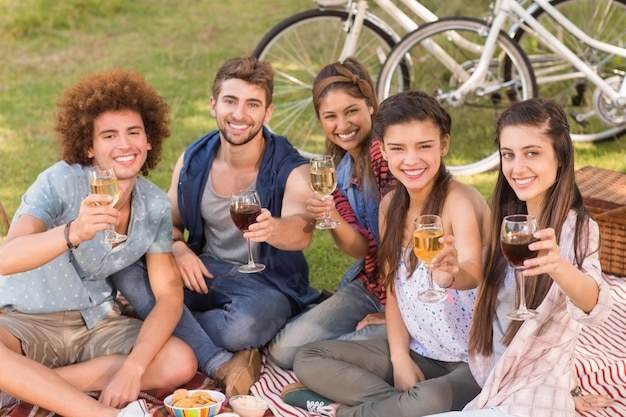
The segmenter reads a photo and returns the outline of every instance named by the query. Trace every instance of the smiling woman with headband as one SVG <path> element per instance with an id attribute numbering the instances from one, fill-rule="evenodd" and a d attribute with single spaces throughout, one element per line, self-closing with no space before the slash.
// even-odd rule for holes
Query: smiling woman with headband
<path id="1" fill-rule="evenodd" d="M 291 370 L 297 349 L 304 344 L 312 341 L 336 339 L 366 339 L 386 337 L 384 320 L 385 284 L 380 281 L 376 253 L 379 242 L 378 225 L 378 207 L 380 199 L 395 181 L 382 157 L 378 140 L 372 137 L 372 121 L 378 107 L 373 83 L 365 68 L 355 58 L 348 58 L 342 63 L 333 63 L 324 67 L 316 76 L 312 91 L 314 107 L 326 136 L 326 153 L 334 157 L 337 168 L 337 187 L 332 199 L 326 200 L 312 192 L 306 207 L 313 218 L 321 218 L 328 209 L 332 219 L 341 224 L 330 232 L 338 247 L 347 254 L 355 258 L 356 262 L 344 276 L 339 290 L 327 300 L 290 321 L 278 334 L 270 344 L 269 355 L 275 363 Z M 292 401 L 289 392 L 294 392 L 299 387 L 287 387 L 284 401 Z"/>

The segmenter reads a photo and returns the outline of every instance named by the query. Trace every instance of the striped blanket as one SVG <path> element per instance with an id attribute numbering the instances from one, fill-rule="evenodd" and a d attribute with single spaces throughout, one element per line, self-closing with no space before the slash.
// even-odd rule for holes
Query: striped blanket
<path id="1" fill-rule="evenodd" d="M 595 328 L 583 327 L 576 350 L 575 366 L 583 394 L 598 394 L 610 397 L 615 400 L 611 407 L 598 411 L 579 413 L 579 417 L 626 417 L 626 278 L 604 275 L 611 287 L 614 300 L 614 306 L 611 314 L 602 326 Z M 287 405 L 281 401 L 280 394 L 282 387 L 297 380 L 293 372 L 287 371 L 269 362 L 264 360 L 264 368 L 260 379 L 252 388 L 254 394 L 264 398 L 270 402 L 270 407 L 275 416 L 288 417 L 309 417 L 308 413 L 303 410 Z"/>
<path id="2" fill-rule="evenodd" d="M 575 367 L 583 394 L 599 394 L 611 397 L 615 400 L 613 405 L 603 410 L 579 414 L 579 417 L 626 417 L 626 279 L 613 276 L 604 276 L 611 287 L 615 303 L 611 314 L 604 324 L 597 328 L 583 328 L 576 350 Z M 271 404 L 265 417 L 273 416 L 280 417 L 310 417 L 306 411 L 281 402 L 280 393 L 284 386 L 297 380 L 293 372 L 282 369 L 270 362 L 264 352 L 262 356 L 263 368 L 260 379 L 251 387 L 252 394 L 264 398 Z M 56 417 L 52 413 L 27 403 L 19 404 L 1 409 L 0 417 Z M 156 390 L 141 393 L 140 397 L 148 402 L 154 417 L 168 417 L 162 401 L 173 390 Z M 183 387 L 189 389 L 218 389 L 216 383 L 199 372 L 192 380 Z M 224 408 L 228 411 L 228 405 Z"/>

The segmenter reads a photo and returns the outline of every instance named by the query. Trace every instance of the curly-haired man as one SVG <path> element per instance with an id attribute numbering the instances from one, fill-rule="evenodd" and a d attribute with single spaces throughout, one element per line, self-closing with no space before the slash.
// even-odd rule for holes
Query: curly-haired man
<path id="1" fill-rule="evenodd" d="M 146 175 L 159 162 L 163 142 L 169 135 L 168 107 L 160 95 L 136 72 L 117 69 L 87 76 L 64 92 L 55 115 L 55 130 L 60 135 L 61 160 L 41 173 L 24 195 L 0 252 L 0 370 L 0 401 L 10 396 L 32 403 L 64 416 L 149 416 L 143 400 L 137 401 L 140 390 L 177 386 L 190 380 L 198 367 L 193 351 L 179 339 L 170 336 L 183 310 L 183 286 L 171 249 L 171 205 L 167 194 L 138 174 Z M 147 264 L 150 286 L 156 300 L 155 306 L 144 322 L 121 315 L 114 302 L 115 292 L 109 276 L 141 260 Z M 116 204 L 111 208 L 112 197 L 104 194 L 91 194 L 87 172 L 91 165 L 113 166 L 119 181 L 120 195 Z M 100 243 L 110 224 L 129 237 L 122 243 Z M 102 391 L 97 401 L 84 391 Z"/>

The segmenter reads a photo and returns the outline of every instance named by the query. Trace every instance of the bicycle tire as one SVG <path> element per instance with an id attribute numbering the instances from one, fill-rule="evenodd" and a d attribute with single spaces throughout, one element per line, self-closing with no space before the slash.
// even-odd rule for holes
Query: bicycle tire
<path id="1" fill-rule="evenodd" d="M 394 92 L 388 78 L 395 71 L 398 64 L 409 55 L 415 69 L 410 75 L 409 89 L 425 91 L 434 95 L 452 116 L 452 127 L 450 152 L 445 158 L 446 167 L 455 175 L 471 175 L 491 170 L 499 166 L 499 156 L 493 142 L 493 135 L 495 131 L 495 122 L 500 113 L 514 103 L 536 96 L 537 88 L 532 68 L 526 56 L 519 46 L 505 33 L 501 31 L 497 39 L 494 58 L 491 62 L 484 87 L 495 87 L 507 82 L 512 83 L 509 87 L 497 89 L 488 94 L 476 89 L 468 94 L 459 102 L 451 102 L 447 97 L 461 85 L 462 81 L 427 50 L 429 43 L 433 41 L 442 48 L 458 63 L 463 63 L 462 67 L 467 73 L 471 73 L 474 65 L 480 57 L 480 51 L 464 49 L 456 46 L 448 35 L 452 30 L 474 44 L 483 46 L 489 29 L 484 21 L 465 17 L 450 17 L 426 24 L 405 36 L 392 51 L 381 71 L 378 82 L 378 97 L 387 97 Z M 503 66 L 507 58 L 513 63 L 514 77 L 509 73 L 506 79 Z"/>
<path id="2" fill-rule="evenodd" d="M 274 106 L 274 113 L 269 125 L 276 132 L 287 137 L 295 147 L 306 153 L 325 153 L 325 135 L 314 111 L 311 92 L 313 79 L 322 67 L 330 63 L 338 61 L 346 38 L 343 26 L 348 16 L 347 11 L 334 9 L 311 9 L 297 14 L 285 19 L 270 30 L 257 45 L 252 55 L 273 65 L 275 72 L 275 80 L 273 100 Z M 374 82 L 387 55 L 398 39 L 366 17 L 359 38 L 357 49 L 354 55 L 368 70 Z M 408 74 L 403 64 L 401 70 Z"/>
<path id="3" fill-rule="evenodd" d="M 597 88 L 572 66 L 539 42 L 535 37 L 518 28 L 512 35 L 529 57 L 537 79 L 539 97 L 553 98 L 561 104 L 568 115 L 572 139 L 576 142 L 588 142 L 616 138 L 626 132 L 626 126 L 609 125 L 599 118 L 594 103 L 594 93 Z M 614 45 L 626 46 L 626 0 L 552 0 L 551 4 L 584 32 L 593 38 Z M 626 61 L 617 60 L 608 54 L 591 48 L 576 38 L 555 21 L 538 5 L 533 6 L 537 8 L 531 13 L 544 27 L 554 34 L 573 52 L 596 69 L 598 74 L 603 78 L 626 73 Z M 573 79 L 551 82 L 545 77 L 563 75 L 572 74 Z M 616 115 L 623 117 L 625 111 L 617 109 L 608 109 Z M 582 115 L 587 118 L 576 120 Z"/>

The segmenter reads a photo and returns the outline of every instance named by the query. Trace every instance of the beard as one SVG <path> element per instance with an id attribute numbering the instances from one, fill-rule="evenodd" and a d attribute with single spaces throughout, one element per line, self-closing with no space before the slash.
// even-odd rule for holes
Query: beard
<path id="1" fill-rule="evenodd" d="M 259 128 L 253 131 L 248 135 L 244 137 L 241 137 L 239 141 L 235 141 L 232 135 L 228 133 L 226 129 L 222 127 L 219 127 L 219 131 L 224 140 L 230 144 L 234 146 L 241 146 L 246 144 L 253 140 L 259 133 L 262 129 L 262 124 Z"/>

